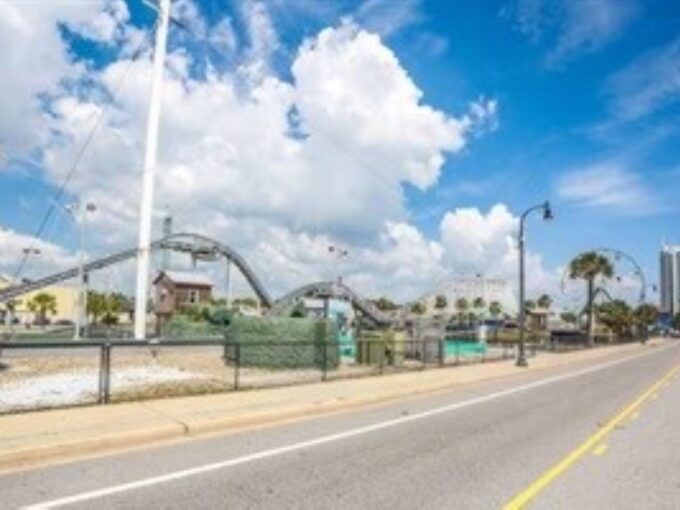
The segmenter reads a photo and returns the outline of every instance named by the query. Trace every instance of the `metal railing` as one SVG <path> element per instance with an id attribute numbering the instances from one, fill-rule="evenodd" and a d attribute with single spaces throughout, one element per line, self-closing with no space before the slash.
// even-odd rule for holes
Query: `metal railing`
<path id="1" fill-rule="evenodd" d="M 473 343 L 448 339 L 431 339 L 385 342 L 377 340 L 359 340 L 353 344 L 354 352 L 348 356 L 342 352 L 343 344 L 335 343 L 282 341 L 278 342 L 237 342 L 214 338 L 139 341 L 127 339 L 94 341 L 29 341 L 0 343 L 0 413 L 94 404 L 107 404 L 114 401 L 134 400 L 297 384 L 316 381 L 325 381 L 505 360 L 515 357 L 515 343 L 506 342 L 477 351 L 471 348 Z M 60 400 L 52 394 L 62 390 L 67 396 Z M 537 348 L 529 345 L 529 355 L 535 355 Z M 50 385 L 59 386 L 63 390 L 51 389 Z M 51 398 L 44 398 L 43 389 Z"/>

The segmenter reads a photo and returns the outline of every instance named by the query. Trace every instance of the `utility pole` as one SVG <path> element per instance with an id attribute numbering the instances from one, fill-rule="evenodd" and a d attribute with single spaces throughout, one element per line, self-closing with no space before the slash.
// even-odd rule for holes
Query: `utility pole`
<path id="1" fill-rule="evenodd" d="M 166 52 L 170 7 L 170 0 L 159 0 L 159 21 L 156 33 L 151 95 L 147 126 L 144 169 L 143 174 L 137 266 L 134 334 L 136 340 L 144 340 L 146 336 L 146 320 L 150 251 L 150 244 L 153 206 L 154 180 L 157 158 L 157 151 L 164 64 Z"/>

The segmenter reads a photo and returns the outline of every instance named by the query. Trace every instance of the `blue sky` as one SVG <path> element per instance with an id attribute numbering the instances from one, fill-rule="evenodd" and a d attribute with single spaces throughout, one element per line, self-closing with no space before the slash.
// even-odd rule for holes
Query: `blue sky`
<path id="1" fill-rule="evenodd" d="M 298 61 L 304 41 L 314 40 L 322 30 L 352 23 L 356 30 L 379 36 L 381 45 L 391 51 L 422 95 L 418 103 L 459 121 L 470 112 L 471 104 L 493 101 L 497 110 L 464 134 L 465 144 L 453 150 L 440 147 L 444 159 L 437 178 L 418 186 L 419 180 L 400 176 L 397 188 L 384 191 L 394 207 L 376 212 L 376 225 L 395 221 L 410 225 L 420 236 L 418 248 L 439 258 L 431 282 L 450 264 L 462 262 L 437 255 L 438 247 L 426 243 L 444 243 L 443 216 L 461 209 L 474 208 L 484 215 L 496 204 L 504 204 L 515 218 L 525 207 L 549 199 L 554 205 L 556 221 L 542 225 L 538 217 L 530 223 L 529 243 L 545 274 L 555 274 L 576 252 L 605 245 L 628 252 L 641 262 L 650 280 L 656 282 L 658 250 L 661 240 L 680 242 L 677 224 L 680 169 L 679 123 L 680 103 L 680 6 L 666 1 L 619 0 L 444 2 L 409 0 L 315 2 L 311 0 L 234 1 L 175 1 L 176 17 L 205 36 L 196 38 L 174 27 L 170 42 L 171 53 L 189 55 L 190 62 L 182 80 L 205 83 L 208 66 L 235 77 L 260 57 L 267 75 L 287 84 L 295 82 L 294 62 Z M 51 170 L 45 157 L 54 142 L 12 141 L 9 128 L 0 126 L 0 140 L 9 156 L 0 165 L 0 216 L 4 228 L 30 236 L 65 170 Z M 47 21 L 56 24 L 70 64 L 85 65 L 84 77 L 65 79 L 63 70 L 56 83 L 68 83 L 67 91 L 49 92 L 46 104 L 68 96 L 94 98 L 91 81 L 122 58 L 135 32 L 148 30 L 155 15 L 139 1 L 129 0 L 126 15 L 116 18 L 121 34 L 95 37 L 81 26 L 89 20 L 64 20 L 58 11 Z M 349 212 L 342 210 L 335 219 L 319 224 L 294 217 L 284 225 L 293 235 L 347 243 L 368 256 L 400 241 L 376 230 L 355 231 Z M 51 228 L 53 242 L 69 253 L 75 246 L 74 228 L 63 218 Z M 253 211 L 247 206 L 237 210 L 226 207 L 219 213 L 230 220 L 246 216 L 253 221 L 282 214 L 279 210 Z M 102 241 L 94 232 L 93 251 L 106 252 L 134 235 Z M 214 44 L 217 24 L 226 19 L 230 41 Z M 289 254 L 288 265 L 303 273 L 308 255 Z M 374 163 L 364 165 L 367 155 L 351 155 L 362 174 L 377 171 Z M 74 184 L 69 195 L 102 192 L 91 186 Z M 20 6 L 24 14 L 33 15 L 43 7 L 37 2 Z M 78 146 L 74 141 L 69 154 L 53 156 L 65 167 Z M 99 226 L 103 231 L 119 224 L 111 217 Z M 357 261 L 357 284 L 367 281 L 358 267 L 369 262 Z M 389 238 L 385 246 L 376 241 L 383 234 Z M 22 158 L 33 158 L 37 165 L 28 165 Z M 45 116 L 53 104 L 37 112 Z M 487 251 L 497 246 L 490 242 L 483 246 Z M 355 150 L 335 144 L 345 153 Z M 463 266 L 476 268 L 474 259 Z"/>

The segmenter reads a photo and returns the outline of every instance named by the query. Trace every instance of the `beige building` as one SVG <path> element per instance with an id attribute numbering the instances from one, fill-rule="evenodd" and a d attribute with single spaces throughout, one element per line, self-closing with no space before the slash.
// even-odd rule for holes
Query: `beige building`
<path id="1" fill-rule="evenodd" d="M 77 308 L 78 291 L 75 287 L 54 285 L 41 289 L 29 292 L 16 298 L 14 316 L 22 324 L 31 324 L 36 318 L 36 313 L 29 311 L 28 304 L 37 294 L 44 293 L 50 294 L 55 297 L 56 305 L 56 313 L 52 314 L 48 313 L 47 317 L 51 324 L 60 321 L 74 321 L 76 316 Z M 6 275 L 0 274 L 0 288 L 4 288 L 10 286 L 11 278 Z M 0 318 L 4 324 L 7 311 L 7 307 L 6 303 L 0 303 Z"/>

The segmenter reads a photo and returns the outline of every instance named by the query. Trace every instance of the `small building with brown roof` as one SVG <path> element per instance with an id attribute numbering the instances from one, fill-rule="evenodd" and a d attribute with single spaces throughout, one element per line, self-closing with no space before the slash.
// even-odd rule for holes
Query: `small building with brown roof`
<path id="1" fill-rule="evenodd" d="M 169 270 L 162 270 L 156 277 L 153 282 L 155 290 L 154 310 L 159 322 L 163 323 L 175 313 L 186 307 L 210 302 L 212 298 L 213 284 L 209 277 L 201 273 Z"/>

